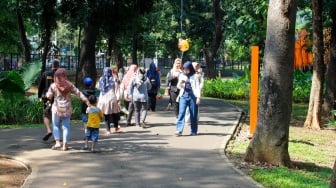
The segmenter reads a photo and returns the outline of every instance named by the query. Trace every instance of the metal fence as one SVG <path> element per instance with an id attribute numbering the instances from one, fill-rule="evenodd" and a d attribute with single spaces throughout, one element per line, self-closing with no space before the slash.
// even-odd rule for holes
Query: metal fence
<path id="1" fill-rule="evenodd" d="M 4 71 L 15 70 L 19 69 L 22 65 L 24 61 L 24 59 L 22 55 L 14 53 L 6 53 L 0 52 L 0 71 Z M 226 61 L 219 59 L 214 61 L 216 65 L 215 68 L 219 75 L 225 75 L 229 71 L 242 71 L 247 68 L 249 68 L 249 62 L 237 61 Z M 56 58 L 60 60 L 60 66 L 69 70 L 76 70 L 78 66 L 79 61 L 78 56 L 64 55 L 48 55 L 46 62 L 46 69 L 51 69 L 51 60 Z M 160 68 L 161 73 L 165 76 L 170 69 L 171 69 L 175 58 L 157 58 L 157 64 Z M 96 56 L 96 66 L 97 70 L 101 70 L 105 67 L 106 63 L 106 59 L 104 55 L 100 56 Z M 41 54 L 31 54 L 31 60 L 41 60 Z M 206 71 L 206 64 L 204 60 L 200 59 L 194 61 L 199 62 L 202 68 Z M 144 58 L 140 62 L 140 66 L 143 66 L 147 68 Z M 111 60 L 110 64 L 112 65 L 115 63 Z M 127 66 L 127 59 L 124 64 Z"/>

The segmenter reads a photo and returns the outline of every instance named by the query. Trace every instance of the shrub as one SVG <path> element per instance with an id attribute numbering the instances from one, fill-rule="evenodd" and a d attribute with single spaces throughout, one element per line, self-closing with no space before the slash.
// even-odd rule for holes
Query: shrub
<path id="1" fill-rule="evenodd" d="M 309 102 L 310 90 L 311 90 L 312 74 L 311 72 L 307 72 L 305 73 L 299 70 L 296 70 L 294 73 L 293 86 L 293 101 L 296 102 Z"/>
<path id="2" fill-rule="evenodd" d="M 221 98 L 228 99 L 248 99 L 249 95 L 249 82 L 248 84 L 245 80 L 239 79 L 233 79 L 223 80 L 219 78 L 218 78 L 214 80 L 206 80 L 204 86 L 203 91 L 203 95 L 207 97 Z"/>
<path id="3" fill-rule="evenodd" d="M 1 97 L 0 104 L 0 124 L 12 124 L 33 123 L 38 123 L 42 122 L 42 118 L 43 106 L 41 102 L 39 102 L 35 99 L 27 99 L 27 98 L 20 100 L 14 100 L 12 101 Z"/>
<path id="4" fill-rule="evenodd" d="M 203 96 L 210 97 L 226 99 L 245 99 L 245 100 L 249 99 L 250 85 L 250 74 L 247 70 L 243 76 L 234 75 L 234 78 L 230 79 L 225 79 L 217 78 L 213 80 L 206 80 L 204 85 L 203 92 Z M 308 72 L 304 73 L 299 70 L 294 71 L 293 88 L 293 102 L 308 102 L 310 94 L 311 82 L 312 73 Z"/>
<path id="5" fill-rule="evenodd" d="M 80 120 L 81 118 L 81 114 L 82 102 L 79 98 L 75 97 L 72 97 L 73 113 L 71 117 L 71 119 L 76 120 Z"/>

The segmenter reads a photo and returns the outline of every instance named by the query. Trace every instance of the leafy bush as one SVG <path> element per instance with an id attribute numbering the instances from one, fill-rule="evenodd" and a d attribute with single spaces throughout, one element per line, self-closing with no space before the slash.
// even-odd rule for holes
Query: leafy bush
<path id="1" fill-rule="evenodd" d="M 204 85 L 203 92 L 203 96 L 210 97 L 226 99 L 245 99 L 245 100 L 249 99 L 250 85 L 250 72 L 246 71 L 244 76 L 240 76 L 233 74 L 234 78 L 230 79 L 225 79 L 217 78 L 213 80 L 206 80 Z M 312 73 L 309 72 L 305 73 L 299 70 L 294 72 L 293 89 L 293 102 L 308 102 L 309 100 L 311 84 Z"/>
<path id="2" fill-rule="evenodd" d="M 222 80 L 221 78 L 217 78 L 214 80 L 206 80 L 204 86 L 203 91 L 203 95 L 207 97 L 221 98 L 228 99 L 247 99 L 249 96 L 249 83 L 242 79 L 234 79 Z"/>
<path id="3" fill-rule="evenodd" d="M 72 97 L 73 113 L 71 117 L 71 119 L 76 120 L 80 120 L 81 118 L 81 114 L 82 102 L 79 98 L 75 97 Z"/>
<path id="4" fill-rule="evenodd" d="M 293 101 L 296 102 L 309 102 L 310 91 L 311 87 L 312 79 L 312 74 L 311 72 L 307 72 L 305 73 L 299 70 L 296 70 L 294 73 L 293 86 Z"/>
<path id="5" fill-rule="evenodd" d="M 0 103 L 0 124 L 12 124 L 33 123 L 38 123 L 42 122 L 42 118 L 43 106 L 41 102 L 37 101 L 37 99 L 32 99 L 12 100 L 5 99 L 1 96 Z"/>

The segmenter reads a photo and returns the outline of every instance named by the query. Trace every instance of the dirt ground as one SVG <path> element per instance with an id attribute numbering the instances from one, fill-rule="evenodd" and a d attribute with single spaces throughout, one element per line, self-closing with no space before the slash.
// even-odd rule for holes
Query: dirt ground
<path id="1" fill-rule="evenodd" d="M 11 160 L 0 156 L 0 188 L 18 188 L 22 186 L 24 182 L 27 177 L 31 172 L 30 169 L 25 169 L 27 168 L 15 160 Z"/>

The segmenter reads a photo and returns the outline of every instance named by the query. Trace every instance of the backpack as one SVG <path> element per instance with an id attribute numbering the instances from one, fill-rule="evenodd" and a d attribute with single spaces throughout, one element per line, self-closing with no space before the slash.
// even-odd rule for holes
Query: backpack
<path id="1" fill-rule="evenodd" d="M 71 105 L 71 101 L 69 101 L 66 97 L 61 94 L 57 87 L 55 87 L 56 91 L 56 96 L 54 102 L 55 108 L 56 106 L 57 114 L 62 117 L 67 117 L 65 116 L 71 115 L 71 110 L 72 112 Z"/>

